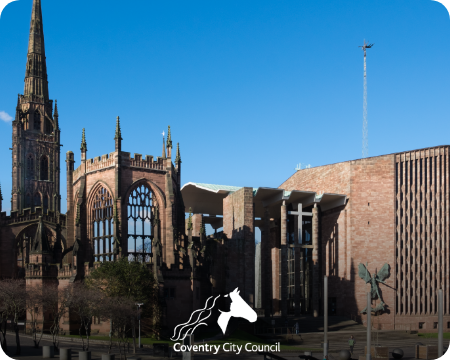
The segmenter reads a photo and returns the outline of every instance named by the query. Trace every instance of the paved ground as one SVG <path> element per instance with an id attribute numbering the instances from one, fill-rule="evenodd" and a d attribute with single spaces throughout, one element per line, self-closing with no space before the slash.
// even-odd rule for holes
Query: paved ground
<path id="1" fill-rule="evenodd" d="M 398 347 L 402 348 L 405 353 L 404 360 L 409 360 L 414 359 L 414 345 L 418 342 L 431 345 L 437 345 L 437 339 L 424 340 L 416 335 L 412 335 L 402 332 L 385 331 L 378 333 L 378 343 L 383 346 L 388 346 L 390 351 Z M 338 360 L 338 354 L 340 350 L 347 349 L 347 340 L 351 334 L 355 337 L 356 341 L 353 358 L 358 359 L 360 355 L 363 355 L 366 342 L 366 332 L 358 332 L 338 331 L 336 332 L 329 332 L 330 352 L 330 360 Z M 21 356 L 15 356 L 15 339 L 13 335 L 7 335 L 8 346 L 8 350 L 7 354 L 10 358 L 24 360 L 36 360 L 42 358 L 42 348 L 35 349 L 32 341 L 30 337 L 21 336 L 22 353 Z M 216 355 L 209 353 L 195 353 L 195 359 L 222 360 L 239 358 L 253 360 L 262 360 L 263 356 L 252 353 L 246 353 L 242 352 L 238 355 L 231 353 L 220 353 Z M 301 334 L 305 341 L 301 346 L 313 348 L 318 348 L 323 340 L 323 334 L 315 332 L 311 333 Z M 101 359 L 101 353 L 107 353 L 107 346 L 91 343 L 92 356 L 92 360 Z M 61 347 L 68 347 L 72 348 L 72 359 L 78 360 L 78 351 L 82 350 L 80 344 L 72 342 L 65 342 L 61 341 Z M 153 357 L 151 348 L 144 348 L 139 351 L 138 357 L 144 360 L 159 360 L 163 357 Z M 303 350 L 296 352 L 281 352 L 279 355 L 288 360 L 299 359 L 298 355 L 303 354 Z M 51 345 L 51 342 L 47 340 L 42 340 L 40 345 Z M 322 353 L 313 353 L 313 356 L 322 359 Z M 117 348 L 112 351 L 117 354 L 115 359 L 119 359 Z M 127 354 L 128 359 L 137 355 Z M 373 341 L 377 339 L 377 335 L 373 335 Z M 57 354 L 54 358 L 60 358 Z M 448 340 L 445 344 L 448 346 Z"/>

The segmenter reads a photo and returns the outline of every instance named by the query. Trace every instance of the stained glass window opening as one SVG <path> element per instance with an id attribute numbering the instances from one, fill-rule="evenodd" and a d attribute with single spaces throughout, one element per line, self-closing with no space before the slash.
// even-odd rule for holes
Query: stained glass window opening
<path id="1" fill-rule="evenodd" d="M 109 191 L 101 185 L 96 192 L 91 209 L 92 213 L 92 239 L 94 259 L 95 262 L 114 261 L 113 246 L 113 227 L 114 223 L 113 214 L 113 199 Z"/>
<path id="2" fill-rule="evenodd" d="M 137 261 L 148 262 L 152 262 L 152 244 L 154 229 L 154 214 L 156 210 L 156 199 L 153 192 L 149 186 L 145 185 L 138 185 L 130 194 L 127 204 L 127 211 L 128 215 L 127 219 L 128 223 L 128 252 L 129 258 Z"/>

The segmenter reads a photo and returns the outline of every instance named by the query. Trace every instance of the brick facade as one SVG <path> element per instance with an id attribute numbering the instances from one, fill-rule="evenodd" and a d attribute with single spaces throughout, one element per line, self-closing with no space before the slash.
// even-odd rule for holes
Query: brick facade
<path id="1" fill-rule="evenodd" d="M 279 187 L 288 190 L 307 190 L 319 192 L 347 194 L 349 199 L 345 206 L 320 212 L 320 241 L 321 275 L 329 275 L 329 297 L 336 298 L 337 313 L 365 322 L 365 316 L 359 313 L 366 305 L 366 292 L 370 289 L 358 275 L 358 263 L 367 264 L 371 275 L 386 263 L 390 264 L 390 277 L 380 287 L 387 311 L 373 322 L 379 329 L 406 329 L 417 330 L 421 321 L 426 329 L 432 329 L 437 317 L 436 308 L 437 288 L 447 288 L 449 254 L 448 217 L 448 183 L 448 146 L 397 154 L 387 155 L 306 169 L 297 172 Z M 450 315 L 447 305 L 444 314 Z M 443 298 L 448 299 L 448 289 Z"/>

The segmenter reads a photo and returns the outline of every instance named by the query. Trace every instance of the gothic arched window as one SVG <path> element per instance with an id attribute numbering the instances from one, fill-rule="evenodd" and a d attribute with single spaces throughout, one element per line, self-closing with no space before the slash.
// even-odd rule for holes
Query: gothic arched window
<path id="1" fill-rule="evenodd" d="M 33 179 L 34 177 L 34 159 L 32 154 L 29 154 L 27 157 L 27 163 L 26 161 L 27 167 L 27 178 L 29 179 Z"/>
<path id="2" fill-rule="evenodd" d="M 44 155 L 41 157 L 40 164 L 40 180 L 48 180 L 48 157 Z"/>
<path id="3" fill-rule="evenodd" d="M 38 207 L 41 206 L 41 197 L 39 193 L 35 193 L 34 197 L 33 204 L 34 207 Z"/>
<path id="4" fill-rule="evenodd" d="M 140 185 L 133 190 L 130 195 L 127 203 L 128 223 L 128 253 L 136 259 L 139 259 L 145 262 L 149 262 L 151 257 L 152 247 L 152 242 L 154 234 L 153 225 L 153 216 L 157 203 L 156 198 L 150 188 L 145 185 Z"/>
<path id="5" fill-rule="evenodd" d="M 41 116 L 39 111 L 36 111 L 34 114 L 34 126 L 33 126 L 35 130 L 40 130 L 41 120 Z"/>
<path id="6" fill-rule="evenodd" d="M 93 200 L 92 213 L 92 235 L 94 251 L 94 261 L 109 261 L 114 259 L 112 244 L 113 240 L 113 198 L 107 189 L 103 187 L 99 187 Z"/>

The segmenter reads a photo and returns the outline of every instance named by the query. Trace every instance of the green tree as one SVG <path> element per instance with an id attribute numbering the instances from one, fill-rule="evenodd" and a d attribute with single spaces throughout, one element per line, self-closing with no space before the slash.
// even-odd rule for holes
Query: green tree
<path id="1" fill-rule="evenodd" d="M 110 298 L 127 298 L 137 303 L 143 303 L 141 317 L 146 324 L 145 328 L 148 333 L 155 335 L 159 335 L 160 315 L 159 292 L 158 282 L 152 271 L 148 269 L 147 265 L 138 261 L 130 261 L 128 258 L 124 257 L 116 261 L 112 262 L 104 262 L 88 276 L 85 280 L 87 286 L 99 289 Z M 133 336 L 135 332 L 134 327 L 132 327 Z"/>

